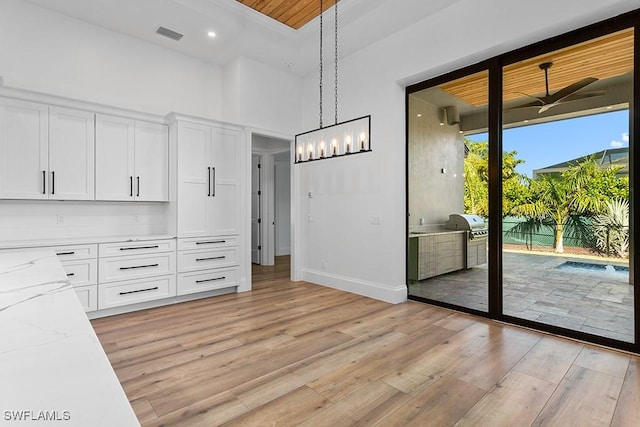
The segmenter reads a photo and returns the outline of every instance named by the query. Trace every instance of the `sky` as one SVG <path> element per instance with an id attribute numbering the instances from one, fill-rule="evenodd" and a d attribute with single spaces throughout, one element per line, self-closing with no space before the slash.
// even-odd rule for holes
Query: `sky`
<path id="1" fill-rule="evenodd" d="M 517 151 L 516 158 L 525 160 L 524 164 L 519 165 L 516 169 L 519 173 L 532 177 L 532 171 L 607 149 L 628 147 L 629 139 L 629 110 L 622 110 L 613 112 L 540 124 L 519 127 L 505 130 L 503 134 L 503 151 Z M 466 136 L 470 140 L 475 142 L 488 140 L 487 133 Z"/>

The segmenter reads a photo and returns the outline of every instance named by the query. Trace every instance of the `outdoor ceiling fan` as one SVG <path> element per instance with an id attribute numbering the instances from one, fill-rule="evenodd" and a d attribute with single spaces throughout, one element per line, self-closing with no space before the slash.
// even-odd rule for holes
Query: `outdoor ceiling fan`
<path id="1" fill-rule="evenodd" d="M 544 70 L 545 75 L 546 95 L 539 97 L 521 93 L 527 97 L 535 99 L 535 101 L 522 105 L 511 108 L 509 109 L 534 108 L 539 108 L 538 113 L 542 113 L 559 104 L 598 96 L 605 95 L 605 91 L 597 91 L 577 93 L 581 89 L 597 81 L 599 79 L 592 77 L 585 78 L 561 89 L 551 95 L 549 92 L 549 86 L 548 71 L 554 62 L 544 62 L 539 65 L 539 69 Z"/>

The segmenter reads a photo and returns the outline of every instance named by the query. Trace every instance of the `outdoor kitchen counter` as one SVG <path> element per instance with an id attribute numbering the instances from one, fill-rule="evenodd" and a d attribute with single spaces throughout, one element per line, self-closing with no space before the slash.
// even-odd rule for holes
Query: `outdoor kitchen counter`
<path id="1" fill-rule="evenodd" d="M 409 235 L 410 238 L 419 237 L 430 236 L 448 234 L 452 234 L 465 233 L 468 231 L 466 230 L 438 230 L 440 231 L 423 232 L 425 233 L 419 232 L 421 233 L 411 232 Z"/>
<path id="2" fill-rule="evenodd" d="M 13 421 L 57 421 L 66 426 L 140 426 L 138 421 L 98 339 L 59 261 L 53 252 L 8 253 L 0 256 L 0 397 L 0 420 L 13 425 Z"/>

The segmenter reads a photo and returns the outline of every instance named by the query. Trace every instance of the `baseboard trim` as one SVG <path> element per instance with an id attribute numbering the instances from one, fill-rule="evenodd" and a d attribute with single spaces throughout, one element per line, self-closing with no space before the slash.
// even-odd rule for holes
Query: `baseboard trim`
<path id="1" fill-rule="evenodd" d="M 309 269 L 302 269 L 302 280 L 312 283 L 376 299 L 393 304 L 401 303 L 407 301 L 407 290 L 406 286 L 402 285 L 391 288 L 375 283 L 352 278 Z"/>
<path id="2" fill-rule="evenodd" d="M 226 288 L 198 293 L 190 294 L 168 298 L 150 301 L 128 305 L 106 309 L 99 310 L 85 313 L 90 320 L 105 317 L 133 312 L 147 309 L 160 307 L 190 301 L 238 292 L 237 287 L 229 287 L 231 288 Z"/>

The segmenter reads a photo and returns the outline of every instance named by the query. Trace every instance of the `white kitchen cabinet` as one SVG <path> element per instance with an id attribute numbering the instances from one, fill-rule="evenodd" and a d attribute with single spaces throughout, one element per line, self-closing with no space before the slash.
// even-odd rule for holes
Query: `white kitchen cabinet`
<path id="1" fill-rule="evenodd" d="M 136 121 L 134 133 L 135 146 L 134 153 L 135 161 L 136 191 L 135 198 L 139 201 L 169 201 L 169 160 L 168 129 L 167 125 Z"/>
<path id="2" fill-rule="evenodd" d="M 12 199 L 47 199 L 46 177 L 48 166 L 48 106 L 41 104 L 10 99 L 0 99 L 0 197 Z"/>
<path id="3" fill-rule="evenodd" d="M 190 272 L 178 274 L 177 281 L 177 295 L 184 295 L 238 286 L 238 267 L 232 268 L 224 268 L 212 270 Z"/>
<path id="4" fill-rule="evenodd" d="M 176 276 L 175 275 L 169 275 L 108 283 L 101 283 L 98 290 L 98 308 L 102 310 L 126 305 L 139 303 L 172 297 L 176 295 Z"/>
<path id="5" fill-rule="evenodd" d="M 233 128 L 180 121 L 177 126 L 178 152 L 178 237 L 189 237 L 234 235 L 239 233 L 239 205 L 240 201 L 239 184 L 244 169 L 240 157 L 240 150 L 243 134 L 241 130 Z"/>
<path id="6" fill-rule="evenodd" d="M 94 200 L 94 163 L 95 139 L 94 127 L 95 113 L 51 106 L 49 110 L 49 178 L 48 183 L 50 199 L 65 200 Z"/>
<path id="7" fill-rule="evenodd" d="M 126 118 L 98 114 L 96 118 L 96 200 L 109 200 L 168 201 L 169 175 L 169 166 L 168 131 L 166 125 L 133 120 Z"/>
<path id="8" fill-rule="evenodd" d="M 85 111 L 49 106 L 43 104 L 0 97 L 0 198 L 18 199 L 94 200 L 94 113 Z"/>
<path id="9" fill-rule="evenodd" d="M 176 296 L 176 249 L 175 240 L 171 239 L 100 243 L 98 249 L 98 308 L 99 310 Z"/>

